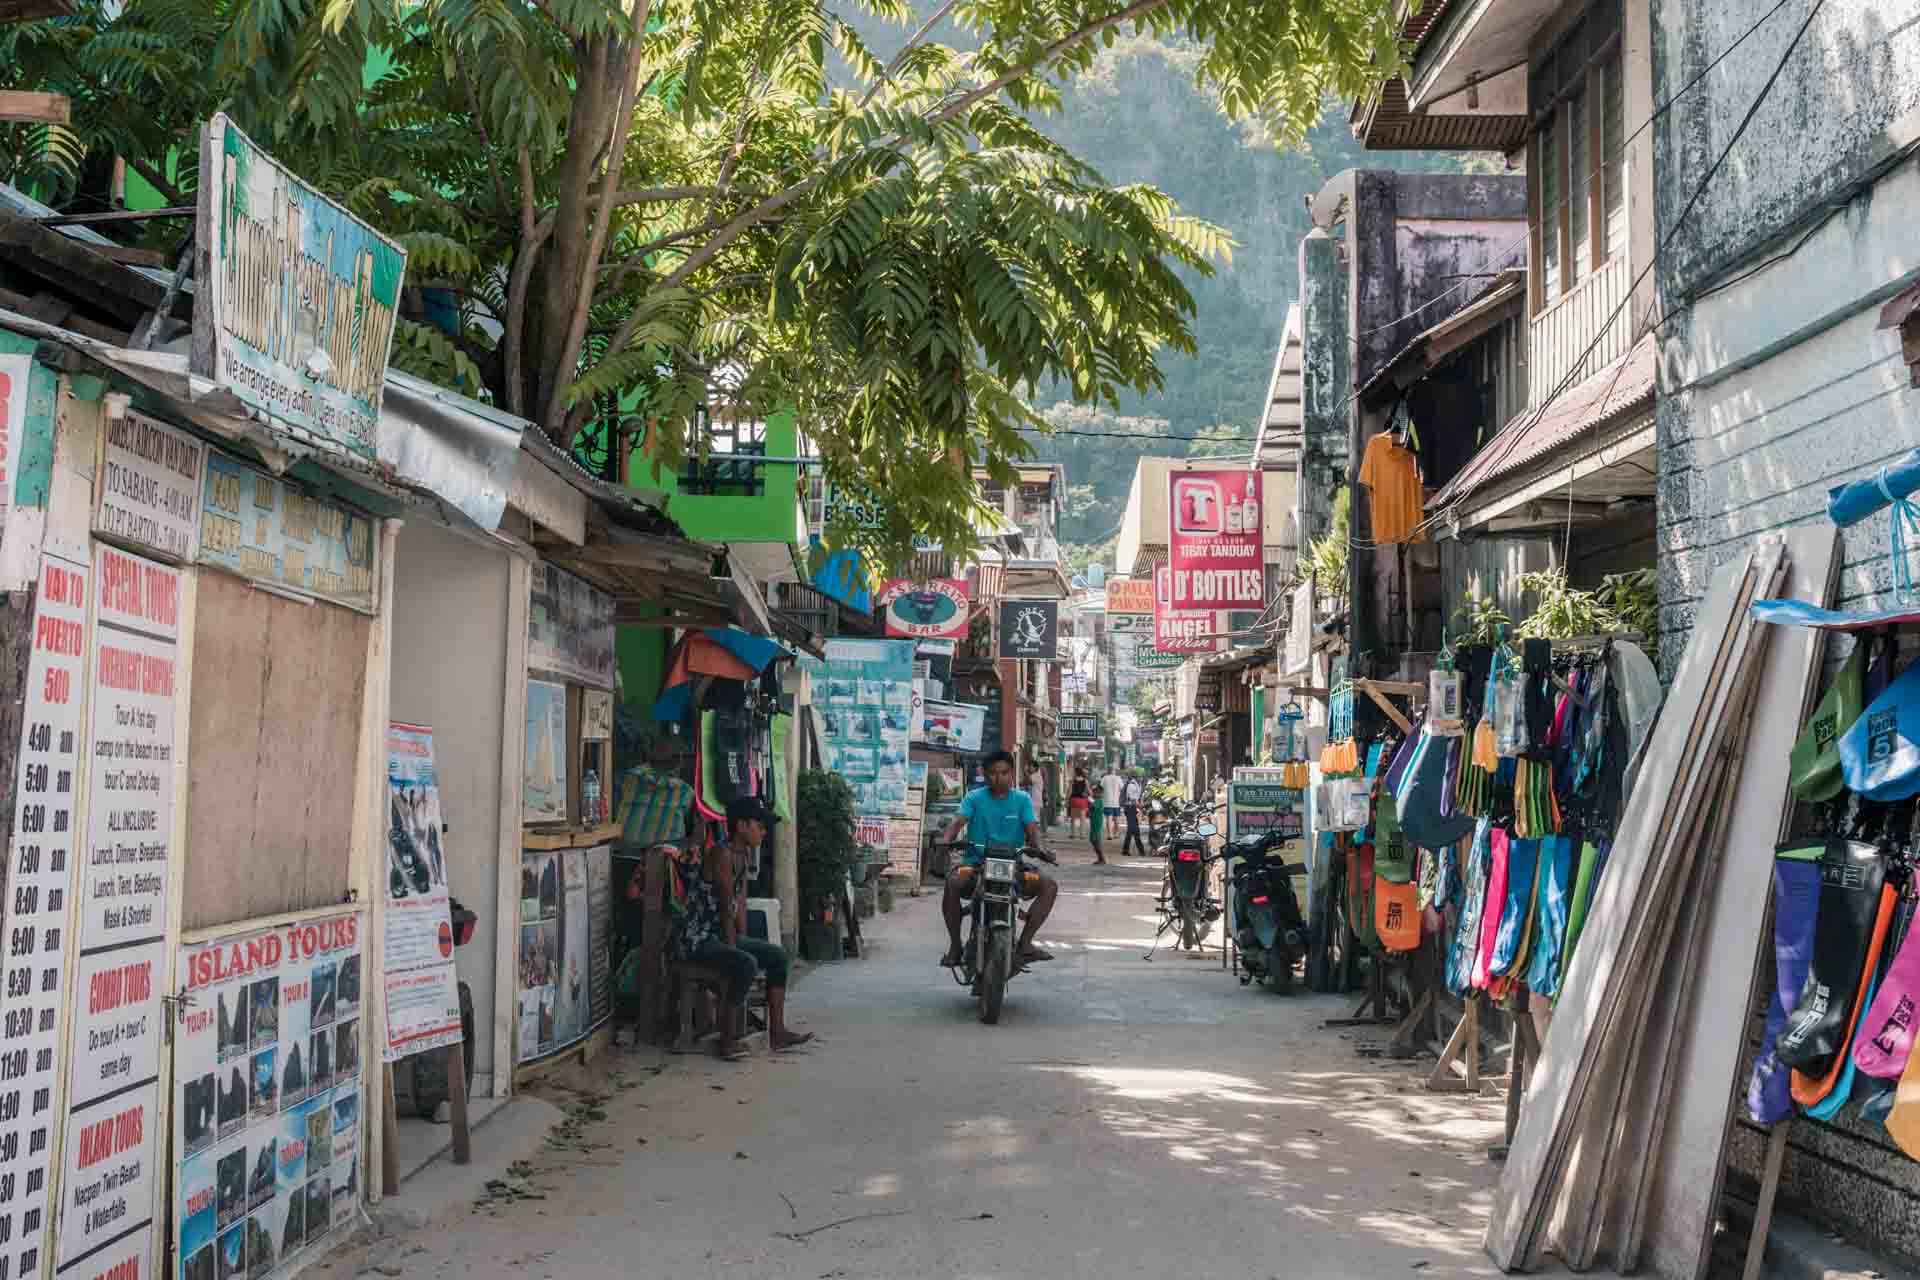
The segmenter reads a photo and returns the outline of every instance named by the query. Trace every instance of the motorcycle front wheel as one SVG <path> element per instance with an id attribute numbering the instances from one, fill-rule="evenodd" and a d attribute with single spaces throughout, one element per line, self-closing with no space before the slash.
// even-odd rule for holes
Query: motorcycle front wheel
<path id="1" fill-rule="evenodd" d="M 1268 950 L 1266 959 L 1268 983 L 1271 990 L 1276 994 L 1285 995 L 1293 994 L 1294 978 L 1292 958 L 1287 947 L 1277 943 Z"/>
<path id="2" fill-rule="evenodd" d="M 1010 957 L 1012 934 L 1010 928 L 1000 931 L 989 946 L 985 966 L 979 981 L 979 1018 L 986 1025 L 996 1025 L 1001 1012 L 1006 984 L 1010 975 Z"/>

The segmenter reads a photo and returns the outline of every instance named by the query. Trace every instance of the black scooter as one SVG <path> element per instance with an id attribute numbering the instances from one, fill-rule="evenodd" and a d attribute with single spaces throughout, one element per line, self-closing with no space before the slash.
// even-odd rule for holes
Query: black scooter
<path id="1" fill-rule="evenodd" d="M 1201 952 L 1206 932 L 1222 913 L 1221 905 L 1210 895 L 1209 870 L 1219 857 L 1210 853 L 1210 840 L 1218 833 L 1214 825 L 1204 817 L 1208 807 L 1194 803 L 1177 811 L 1168 825 L 1164 845 L 1166 869 L 1157 909 L 1160 919 L 1155 941 L 1146 958 L 1150 960 L 1162 937 L 1174 932 L 1178 949 Z"/>
<path id="2" fill-rule="evenodd" d="M 1278 994 L 1292 993 L 1295 965 L 1307 956 L 1309 931 L 1291 880 L 1308 872 L 1304 863 L 1288 865 L 1280 853 L 1290 838 L 1276 831 L 1246 835 L 1230 843 L 1225 854 L 1231 860 L 1232 904 L 1232 933 L 1241 985 L 1264 981 Z"/>

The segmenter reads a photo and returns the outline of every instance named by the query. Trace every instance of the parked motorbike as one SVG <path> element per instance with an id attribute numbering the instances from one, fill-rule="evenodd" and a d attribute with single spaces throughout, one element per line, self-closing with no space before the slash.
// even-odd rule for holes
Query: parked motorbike
<path id="1" fill-rule="evenodd" d="M 1295 965 L 1308 954 L 1309 930 L 1291 879 L 1307 874 L 1305 863 L 1288 865 L 1280 852 L 1290 839 L 1278 832 L 1249 834 L 1230 843 L 1225 854 L 1231 860 L 1232 906 L 1232 930 L 1241 985 L 1263 981 L 1279 994 L 1292 993 Z"/>
<path id="2" fill-rule="evenodd" d="M 1208 929 L 1219 919 L 1223 909 L 1210 893 L 1210 867 L 1219 857 L 1210 853 L 1209 841 L 1218 831 L 1208 818 L 1205 804 L 1190 804 L 1174 811 L 1166 825 L 1165 845 L 1166 871 L 1157 908 L 1160 920 L 1153 949 L 1167 933 L 1175 933 L 1177 947 L 1199 952 Z"/>
<path id="3" fill-rule="evenodd" d="M 959 985 L 968 988 L 977 1002 L 980 1021 L 989 1025 L 998 1023 L 1007 983 L 1021 968 L 1014 954 L 1020 930 L 1020 889 L 1026 876 L 1036 874 L 1027 867 L 1029 860 L 1051 862 L 1056 860 L 1046 851 L 1031 847 L 1016 848 L 990 845 L 974 880 L 971 896 L 962 902 L 967 911 L 967 924 L 960 964 L 950 971 Z"/>

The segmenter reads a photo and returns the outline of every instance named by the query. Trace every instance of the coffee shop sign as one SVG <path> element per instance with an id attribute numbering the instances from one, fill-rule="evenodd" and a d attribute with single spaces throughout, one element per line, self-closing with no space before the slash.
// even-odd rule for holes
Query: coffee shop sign
<path id="1" fill-rule="evenodd" d="M 383 390 L 406 262 L 406 251 L 289 172 L 245 136 L 223 115 L 215 115 L 203 132 L 196 236 L 207 278 L 195 294 L 193 371 L 231 392 L 255 416 L 364 456 L 374 457 Z"/>

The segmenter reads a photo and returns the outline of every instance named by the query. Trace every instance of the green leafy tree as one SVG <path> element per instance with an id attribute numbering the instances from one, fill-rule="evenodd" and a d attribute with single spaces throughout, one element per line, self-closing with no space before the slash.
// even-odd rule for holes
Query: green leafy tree
<path id="1" fill-rule="evenodd" d="M 1185 70 L 1233 117 L 1291 144 L 1315 124 L 1327 94 L 1351 95 L 1400 60 L 1392 0 L 954 0 L 939 12 L 966 32 L 966 49 L 929 40 L 924 25 L 883 62 L 844 13 L 818 0 L 533 0 L 126 0 L 82 0 L 75 17 L 19 26 L 0 36 L 0 81 L 67 93 L 76 103 L 71 136 L 12 137 L 0 160 L 78 193 L 106 157 L 119 155 L 171 200 L 194 193 L 194 127 L 221 108 L 297 170 L 409 247 L 411 282 L 449 289 L 460 305 L 456 324 L 431 326 L 416 294 L 396 341 L 397 362 L 525 415 L 565 448 L 630 407 L 648 463 L 676 466 L 716 386 L 743 412 L 794 405 L 833 482 L 880 497 L 889 521 L 880 532 L 831 531 L 894 564 L 920 535 L 969 548 L 978 504 L 971 465 L 1008 480 L 1042 392 L 1111 407 L 1162 388 L 1166 353 L 1196 353 L 1190 285 L 1227 259 L 1231 239 L 1148 184 L 1111 184 L 1030 122 L 1061 105 L 1062 86 L 1095 68 L 1098 50 L 1130 36 L 1187 41 Z M 861 19 L 907 20 L 903 0 L 865 0 Z"/>

